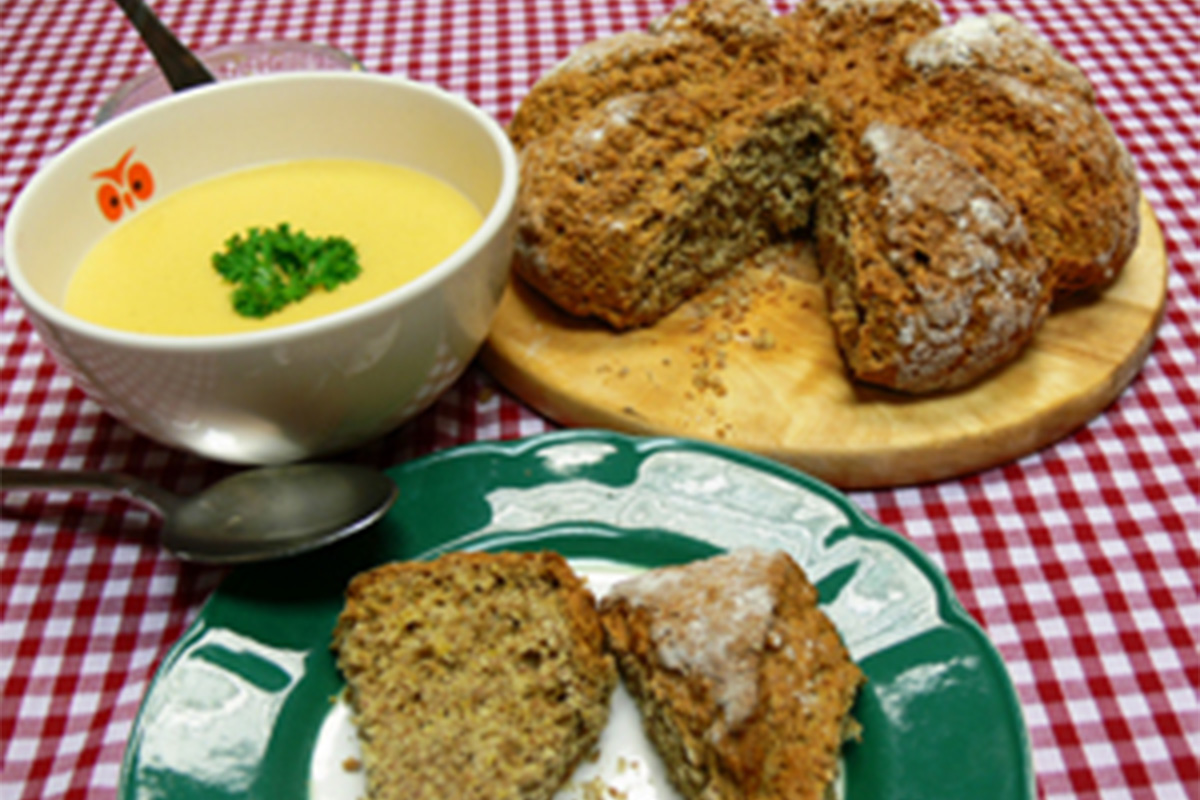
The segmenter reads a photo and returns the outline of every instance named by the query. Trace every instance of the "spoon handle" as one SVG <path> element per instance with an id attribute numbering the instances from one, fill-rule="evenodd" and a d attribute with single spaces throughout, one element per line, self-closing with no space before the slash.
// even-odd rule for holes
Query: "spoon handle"
<path id="1" fill-rule="evenodd" d="M 158 18 L 143 0 L 116 0 L 151 51 L 173 90 L 178 91 L 215 81 L 214 77 L 193 53 L 184 46 Z"/>
<path id="2" fill-rule="evenodd" d="M 137 478 L 122 474 L 97 471 L 74 471 L 0 467 L 0 491 L 23 490 L 97 490 L 117 494 L 149 506 L 163 515 L 177 507 L 182 502 L 179 497 L 157 486 Z"/>

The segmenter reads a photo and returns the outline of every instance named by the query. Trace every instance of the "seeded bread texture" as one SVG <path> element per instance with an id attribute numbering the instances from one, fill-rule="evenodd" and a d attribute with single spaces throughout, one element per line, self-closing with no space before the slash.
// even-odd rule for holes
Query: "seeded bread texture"
<path id="1" fill-rule="evenodd" d="M 607 721 L 610 697 L 617 679 L 593 598 L 562 557 L 552 553 L 454 553 L 429 562 L 396 562 L 362 573 L 352 581 L 332 639 L 362 744 L 370 800 L 549 800 L 580 761 L 592 751 Z"/>
<path id="2" fill-rule="evenodd" d="M 647 734 L 663 758 L 673 785 L 689 800 L 824 800 L 837 776 L 840 748 L 858 733 L 850 712 L 864 677 L 849 655 L 832 623 L 817 606 L 817 591 L 787 554 L 740 550 L 688 565 L 655 570 L 617 584 L 600 604 L 603 622 L 623 678 L 641 712 Z"/>
<path id="3" fill-rule="evenodd" d="M 1007 15 L 973 16 L 945 26 L 933 0 L 808 0 L 780 18 L 761 0 L 693 0 L 648 27 L 586 44 L 534 85 L 509 126 L 523 163 L 514 272 L 572 315 L 599 317 L 617 330 L 651 324 L 764 248 L 809 238 L 818 245 L 837 345 L 852 379 L 919 395 L 969 385 L 1019 356 L 1058 299 L 1106 286 L 1116 278 L 1137 241 L 1139 192 L 1131 158 L 1100 111 L 1086 76 L 1034 33 Z M 919 158 L 923 171 L 900 159 Z"/>

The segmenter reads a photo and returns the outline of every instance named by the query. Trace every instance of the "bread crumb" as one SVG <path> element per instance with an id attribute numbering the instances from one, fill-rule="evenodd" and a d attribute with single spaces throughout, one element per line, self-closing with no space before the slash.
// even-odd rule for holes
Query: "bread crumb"
<path id="1" fill-rule="evenodd" d="M 586 782 L 574 785 L 579 789 L 581 800 L 607 800 L 612 797 L 616 800 L 622 800 L 627 797 L 627 794 L 609 785 L 600 777 L 596 777 Z"/>
<path id="2" fill-rule="evenodd" d="M 751 347 L 756 350 L 761 351 L 765 351 L 774 349 L 776 343 L 774 335 L 767 328 L 762 328 L 757 335 L 751 341 Z"/>

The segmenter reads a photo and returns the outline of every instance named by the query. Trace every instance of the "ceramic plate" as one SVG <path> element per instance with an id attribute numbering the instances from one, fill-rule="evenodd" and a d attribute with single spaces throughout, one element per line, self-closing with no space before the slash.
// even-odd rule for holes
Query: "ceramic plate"
<path id="1" fill-rule="evenodd" d="M 390 470 L 401 491 L 395 508 L 370 531 L 321 552 L 231 572 L 160 667 L 139 713 L 122 768 L 122 799 L 359 798 L 362 775 L 344 767 L 356 744 L 340 693 L 343 687 L 328 646 L 346 583 L 355 573 L 389 560 L 431 557 L 450 550 L 552 549 L 563 553 L 600 593 L 617 578 L 641 569 L 689 561 L 739 546 L 785 549 L 802 565 L 821 591 L 822 603 L 870 680 L 853 711 L 865 729 L 861 742 L 846 747 L 840 794 L 849 800 L 872 798 L 1023 799 L 1037 797 L 1027 734 L 1012 684 L 996 650 L 958 603 L 944 575 L 906 539 L 875 524 L 831 488 L 776 463 L 711 445 L 667 439 L 637 439 L 609 433 L 571 430 L 514 442 L 477 444 L 441 452 Z M 596 762 L 585 766 L 559 795 L 564 799 L 585 797 L 600 783 L 631 799 L 675 797 L 640 731 L 629 699 L 621 691 Z"/>

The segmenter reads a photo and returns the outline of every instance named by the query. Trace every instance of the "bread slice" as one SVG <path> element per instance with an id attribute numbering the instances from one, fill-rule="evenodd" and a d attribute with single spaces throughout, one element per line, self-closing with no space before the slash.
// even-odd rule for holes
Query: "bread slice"
<path id="1" fill-rule="evenodd" d="M 824 268 L 831 322 L 849 372 L 859 380 L 917 393 L 962 387 L 1013 360 L 1030 342 L 1051 308 L 1051 287 L 1046 274 L 1046 261 L 1032 244 L 1021 215 L 992 184 L 962 158 L 910 128 L 884 123 L 871 123 L 863 135 L 859 154 L 843 149 L 830 172 L 842 177 L 828 189 L 832 200 L 818 206 L 817 249 Z"/>
<path id="2" fill-rule="evenodd" d="M 594 599 L 561 556 L 551 553 L 453 553 L 433 561 L 391 563 L 361 574 L 352 581 L 332 639 L 338 665 L 345 677 L 363 751 L 370 800 L 468 800 L 548 800 L 595 745 L 607 721 L 610 697 L 618 676 L 611 656 L 607 653 Z"/>
<path id="3" fill-rule="evenodd" d="M 788 554 L 741 550 L 688 565 L 652 571 L 615 585 L 601 603 L 601 616 L 624 681 L 642 713 L 646 733 L 662 756 L 673 784 L 688 799 L 823 800 L 837 775 L 840 747 L 858 729 L 849 714 L 864 676 L 851 659 L 834 626 L 817 606 L 817 591 Z"/>
<path id="4" fill-rule="evenodd" d="M 752 81 L 718 90 L 700 87 L 619 96 L 580 118 L 580 128 L 561 129 L 528 145 L 521 157 L 522 202 L 519 208 L 513 267 L 522 278 L 575 316 L 598 316 L 618 330 L 652 323 L 788 232 L 806 227 L 820 168 L 821 119 L 801 100 L 751 97 Z"/>

